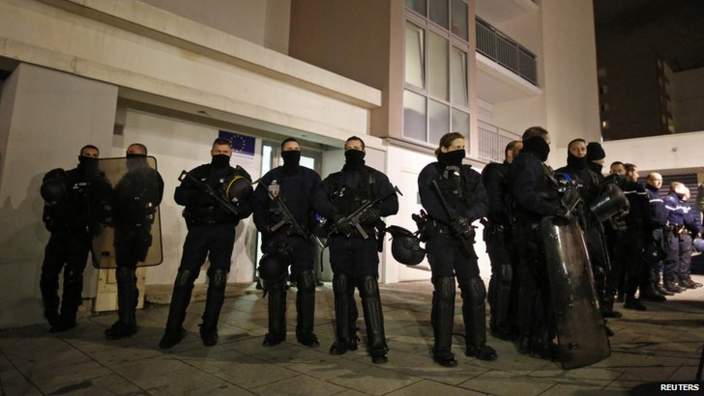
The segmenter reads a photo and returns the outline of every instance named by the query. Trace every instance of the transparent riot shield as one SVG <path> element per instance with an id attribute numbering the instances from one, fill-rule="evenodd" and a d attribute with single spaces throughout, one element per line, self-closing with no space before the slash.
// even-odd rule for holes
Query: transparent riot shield
<path id="1" fill-rule="evenodd" d="M 157 171 L 157 165 L 155 157 L 129 158 L 121 157 L 99 159 L 99 170 L 105 174 L 112 187 L 111 212 L 110 219 L 102 226 L 92 242 L 93 265 L 97 268 L 117 268 L 117 259 L 136 260 L 138 267 L 159 265 L 163 260 L 162 239 L 159 206 L 163 193 L 163 182 Z"/>
<path id="2" fill-rule="evenodd" d="M 589 365 L 607 358 L 610 354 L 610 346 L 604 322 L 599 310 L 589 258 L 583 234 L 576 220 L 563 224 L 555 224 L 552 218 L 545 218 L 540 226 L 545 249 L 547 270 L 549 274 L 551 299 L 555 315 L 559 348 L 559 359 L 563 368 L 570 369 Z"/>

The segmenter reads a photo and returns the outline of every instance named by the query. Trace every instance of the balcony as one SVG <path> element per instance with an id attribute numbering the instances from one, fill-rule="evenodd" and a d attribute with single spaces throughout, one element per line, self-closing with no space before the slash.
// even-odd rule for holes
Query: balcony
<path id="1" fill-rule="evenodd" d="M 479 97 L 491 103 L 496 103 L 538 95 L 543 92 L 537 85 L 537 63 L 536 56 L 530 51 L 482 19 L 476 18 L 477 46 L 477 63 L 479 71 L 477 82 Z"/>
<path id="2" fill-rule="evenodd" d="M 478 148 L 480 160 L 491 162 L 503 162 L 505 153 L 504 152 L 506 145 L 513 140 L 520 140 L 521 136 L 515 133 L 486 122 L 479 120 L 478 125 Z"/>

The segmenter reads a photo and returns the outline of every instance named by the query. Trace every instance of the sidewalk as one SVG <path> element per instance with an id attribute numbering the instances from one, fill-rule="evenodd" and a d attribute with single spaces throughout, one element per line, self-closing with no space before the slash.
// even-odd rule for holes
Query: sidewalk
<path id="1" fill-rule="evenodd" d="M 489 337 L 489 344 L 498 350 L 499 358 L 496 362 L 481 362 L 463 356 L 463 337 L 456 336 L 454 350 L 460 363 L 457 368 L 443 368 L 433 363 L 430 354 L 432 331 L 430 324 L 431 288 L 429 282 L 384 285 L 381 290 L 390 352 L 388 365 L 373 365 L 363 349 L 338 357 L 326 353 L 333 339 L 333 302 L 330 285 L 318 289 L 316 328 L 322 346 L 312 349 L 301 346 L 295 340 L 295 293 L 293 289 L 288 294 L 288 342 L 272 348 L 263 348 L 261 343 L 267 324 L 266 303 L 259 292 L 226 300 L 220 323 L 220 344 L 211 348 L 204 348 L 197 333 L 203 302 L 191 304 L 186 323 L 189 333 L 186 339 L 171 351 L 163 352 L 156 349 L 168 311 L 168 306 L 152 306 L 137 313 L 141 331 L 131 339 L 107 342 L 102 333 L 117 317 L 113 314 L 84 318 L 76 329 L 60 335 L 49 334 L 45 324 L 0 332 L 0 395 L 78 394 L 91 395 L 181 394 L 214 396 L 248 394 L 273 395 L 440 395 L 445 396 L 479 394 L 515 395 L 622 394 L 639 383 L 662 381 L 693 381 L 704 339 L 704 288 L 687 291 L 662 304 L 650 303 L 646 312 L 627 311 L 616 305 L 625 317 L 608 322 L 616 334 L 611 340 L 613 353 L 610 358 L 591 367 L 562 372 L 557 364 L 519 355 L 512 344 Z M 457 308 L 455 333 L 462 333 L 461 313 Z M 365 328 L 360 317 L 361 336 Z"/>

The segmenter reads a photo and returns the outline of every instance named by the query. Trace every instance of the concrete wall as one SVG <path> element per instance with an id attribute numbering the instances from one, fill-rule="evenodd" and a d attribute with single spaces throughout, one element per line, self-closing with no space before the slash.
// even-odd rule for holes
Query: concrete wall
<path id="1" fill-rule="evenodd" d="M 197 1 L 189 0 L 143 0 L 144 2 L 195 21 L 282 53 L 288 53 L 289 28 L 291 0 L 201 0 Z"/>
<path id="2" fill-rule="evenodd" d="M 562 147 L 575 137 L 582 137 L 589 141 L 600 140 L 599 110 L 595 45 L 593 8 L 591 0 L 544 0 L 540 3 L 542 24 L 544 81 L 542 87 L 545 95 L 546 117 L 546 126 L 553 136 L 554 147 Z"/>
<path id="3" fill-rule="evenodd" d="M 704 158 L 702 154 L 702 146 L 704 142 L 704 132 L 691 132 L 630 139 L 625 139 L 605 142 L 604 147 L 606 154 L 606 164 L 618 160 L 624 162 L 630 162 L 638 165 L 641 170 L 673 170 L 698 168 L 701 172 L 704 168 Z"/>
<path id="4" fill-rule="evenodd" d="M 117 87 L 33 66 L 21 64 L 4 85 L 0 107 L 0 134 L 7 143 L 0 174 L 0 216 L 3 220 L 3 226 L 0 230 L 0 267 L 4 275 L 0 279 L 0 327 L 35 323 L 43 320 L 40 300 L 39 283 L 43 250 L 49 235 L 41 221 L 43 204 L 39 191 L 43 174 L 55 167 L 71 168 L 76 165 L 80 147 L 90 143 L 103 149 L 103 155 L 110 151 L 117 97 Z M 85 295 L 90 295 L 95 286 L 95 272 L 89 269 L 86 273 Z"/>
<path id="5" fill-rule="evenodd" d="M 704 68 L 698 68 L 677 73 L 673 73 L 671 82 L 674 118 L 678 132 L 687 132 L 704 130 L 704 112 L 701 111 L 704 107 Z"/>

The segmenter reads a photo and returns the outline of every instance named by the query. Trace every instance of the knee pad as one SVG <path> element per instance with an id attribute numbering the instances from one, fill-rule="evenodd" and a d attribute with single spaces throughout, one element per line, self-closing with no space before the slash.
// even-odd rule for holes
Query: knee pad
<path id="1" fill-rule="evenodd" d="M 434 286 L 436 295 L 443 300 L 450 301 L 454 301 L 456 294 L 456 286 L 454 277 L 441 277 L 439 278 L 435 278 L 432 282 Z"/>
<path id="2" fill-rule="evenodd" d="M 283 255 L 276 254 L 265 254 L 260 260 L 258 271 L 262 286 L 266 290 L 283 287 L 286 277 L 288 274 L 288 262 Z"/>
<path id="3" fill-rule="evenodd" d="M 500 275 L 499 279 L 501 285 L 510 285 L 512 281 L 513 277 L 513 269 L 511 265 L 501 265 L 499 271 L 499 275 Z"/>
<path id="4" fill-rule="evenodd" d="M 123 282 L 129 282 L 133 280 L 135 276 L 134 273 L 134 269 L 132 268 L 120 266 L 116 268 L 116 277 L 118 281 Z"/>
<path id="5" fill-rule="evenodd" d="M 462 290 L 462 295 L 463 299 L 470 299 L 474 303 L 478 304 L 484 302 L 486 295 L 486 289 L 483 281 L 478 277 L 473 277 L 466 283 L 459 286 Z"/>
<path id="6" fill-rule="evenodd" d="M 311 270 L 306 270 L 300 272 L 297 276 L 297 286 L 300 291 L 313 291 L 315 288 L 315 274 Z"/>
<path id="7" fill-rule="evenodd" d="M 361 286 L 360 290 L 362 297 L 367 298 L 379 297 L 378 283 L 376 278 L 372 276 L 366 276 L 361 279 L 360 286 Z"/>
<path id="8" fill-rule="evenodd" d="M 66 273 L 65 276 L 64 281 L 69 284 L 78 284 L 82 283 L 83 279 L 83 273 L 72 269 L 67 268 L 65 269 Z"/>
<path id="9" fill-rule="evenodd" d="M 176 287 L 190 287 L 194 284 L 195 278 L 190 270 L 184 269 L 186 270 L 180 270 L 177 275 L 176 281 L 175 283 Z"/>
<path id="10" fill-rule="evenodd" d="M 209 288 L 225 289 L 227 280 L 228 272 L 223 269 L 216 269 L 209 272 L 208 277 L 209 275 Z"/>
<path id="11" fill-rule="evenodd" d="M 349 277 L 345 274 L 339 273 L 341 274 L 335 274 L 333 278 L 333 289 L 335 293 L 345 293 L 350 288 L 350 284 Z"/>

